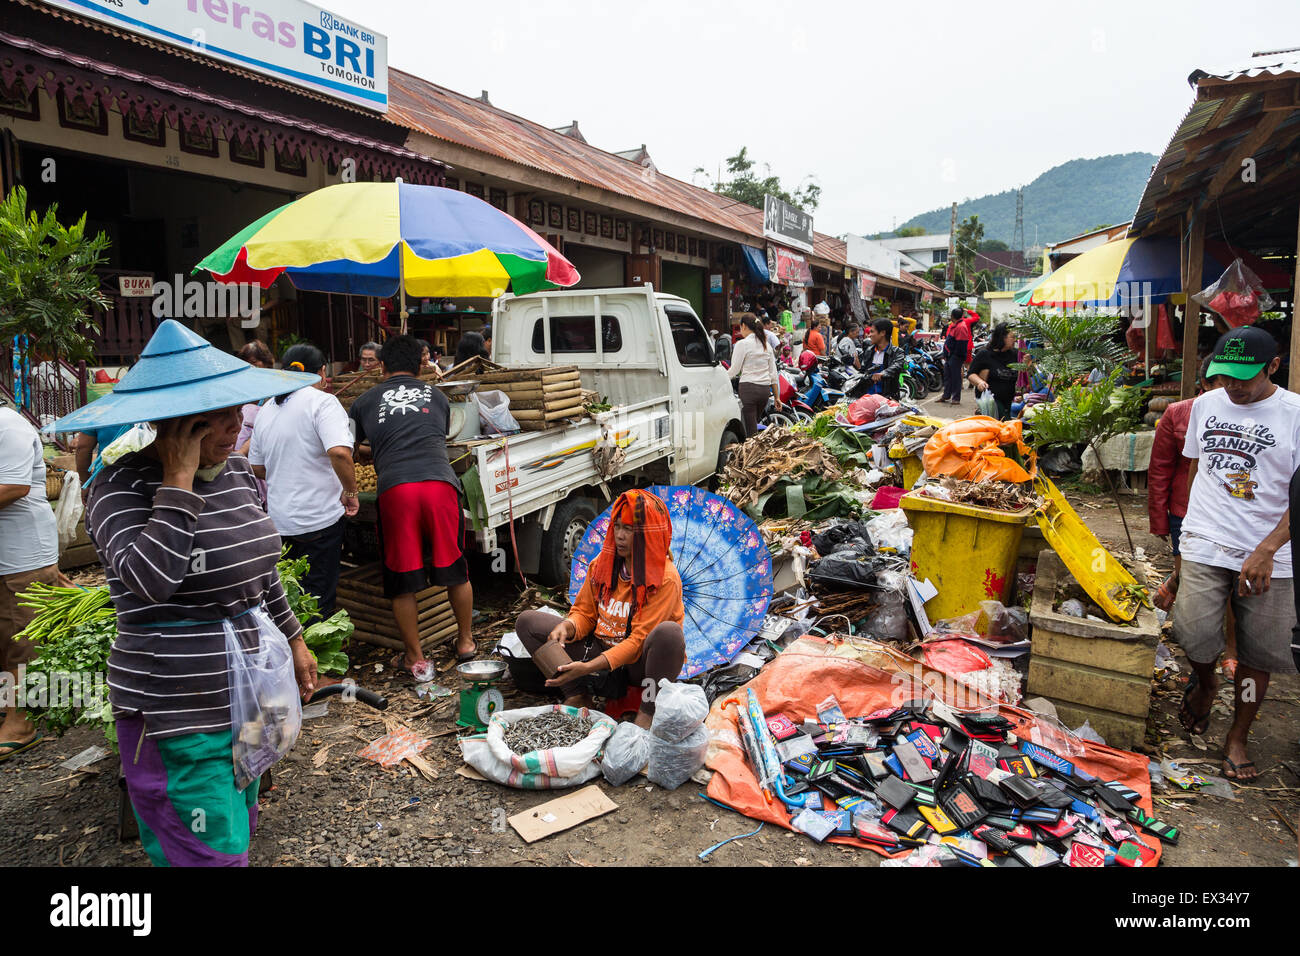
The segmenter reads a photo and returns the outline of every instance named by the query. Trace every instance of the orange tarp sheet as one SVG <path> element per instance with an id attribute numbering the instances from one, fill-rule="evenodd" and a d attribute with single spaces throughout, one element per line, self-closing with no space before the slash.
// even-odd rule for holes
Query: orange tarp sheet
<path id="1" fill-rule="evenodd" d="M 1037 727 L 1041 743 L 1101 780 L 1120 782 L 1141 794 L 1140 807 L 1153 816 L 1146 756 L 1077 740 L 1083 755 L 1068 753 L 1062 749 L 1060 731 L 1031 712 L 995 703 L 937 671 L 882 644 L 858 638 L 839 644 L 806 635 L 766 665 L 752 682 L 716 699 L 706 722 L 712 738 L 706 764 L 714 772 L 706 794 L 752 818 L 790 828 L 788 811 L 775 797 L 769 806 L 743 753 L 737 733 L 736 708 L 724 705 L 734 699 L 743 701 L 745 687 L 753 688 L 766 715 L 783 713 L 796 722 L 816 718 L 817 704 L 833 694 L 847 716 L 862 715 L 916 698 L 938 699 L 957 711 L 995 708 L 1014 724 L 1019 738 L 1033 741 L 1032 730 Z M 857 838 L 832 837 L 826 841 L 888 853 Z M 1156 850 L 1156 864 L 1162 849 L 1156 837 L 1140 833 L 1138 837 Z"/>

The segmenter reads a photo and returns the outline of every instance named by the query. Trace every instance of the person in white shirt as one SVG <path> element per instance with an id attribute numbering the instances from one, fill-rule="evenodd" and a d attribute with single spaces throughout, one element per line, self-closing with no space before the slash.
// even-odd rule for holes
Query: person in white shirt
<path id="1" fill-rule="evenodd" d="M 1219 378 L 1223 387 L 1203 394 L 1192 405 L 1182 454 L 1190 459 L 1189 500 L 1180 534 L 1181 580 L 1173 621 L 1174 636 L 1187 655 L 1193 671 L 1178 718 L 1190 734 L 1205 734 L 1219 686 L 1214 666 L 1224 646 L 1224 617 L 1229 605 L 1236 616 L 1237 659 L 1234 718 L 1224 740 L 1223 776 L 1239 781 L 1254 780 L 1259 774 L 1247 751 L 1248 735 L 1273 674 L 1298 672 L 1290 647 L 1297 614 L 1290 588 L 1274 586 L 1276 580 L 1293 578 L 1288 485 L 1300 464 L 1300 396 L 1274 386 L 1270 379 L 1281 363 L 1272 335 L 1247 325 L 1224 334 L 1215 347 L 1206 378 Z"/>
<path id="2" fill-rule="evenodd" d="M 293 557 L 307 556 L 310 568 L 302 581 L 305 590 L 317 597 L 322 615 L 328 617 L 334 612 L 346 518 L 358 513 L 359 505 L 353 458 L 353 437 L 346 412 L 336 397 L 321 390 L 325 383 L 325 356 L 315 346 L 303 344 L 290 347 L 283 356 L 282 367 L 297 371 L 308 371 L 321 376 L 321 383 L 265 402 L 257 416 L 248 457 L 255 475 L 267 481 L 267 512 Z"/>
<path id="3" fill-rule="evenodd" d="M 780 381 L 773 350 L 769 345 L 761 321 L 751 315 L 745 315 L 741 320 L 743 337 L 734 347 L 730 369 L 730 378 L 739 378 L 739 391 L 747 437 L 757 434 L 758 420 L 766 406 L 770 394 L 778 411 L 783 408 L 780 396 Z"/>
<path id="4" fill-rule="evenodd" d="M 39 742 L 41 738 L 25 712 L 16 708 L 19 667 L 35 659 L 37 651 L 29 640 L 12 640 L 31 621 L 33 610 L 19 605 L 18 595 L 35 583 L 72 585 L 59 572 L 56 522 L 45 492 L 46 472 L 42 444 L 35 428 L 13 409 L 0 406 L 0 704 L 4 716 L 0 728 L 0 763 Z"/>

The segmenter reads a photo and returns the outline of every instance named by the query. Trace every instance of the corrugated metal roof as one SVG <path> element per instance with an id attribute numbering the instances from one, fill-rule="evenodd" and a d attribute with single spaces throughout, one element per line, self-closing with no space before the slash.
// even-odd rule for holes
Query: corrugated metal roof
<path id="1" fill-rule="evenodd" d="M 758 244 L 763 244 L 762 211 L 710 190 L 697 187 L 524 118 L 400 70 L 390 69 L 389 84 L 390 99 L 389 118 L 411 129 L 492 156 L 641 201 L 748 237 Z M 815 233 L 813 256 L 840 268 L 846 264 L 846 244 L 831 236 Z"/>
<path id="2" fill-rule="evenodd" d="M 1139 236 L 1156 221 L 1158 207 L 1172 199 L 1180 206 L 1194 198 L 1221 169 L 1220 159 L 1228 156 L 1255 127 L 1262 117 L 1263 95 L 1256 90 L 1230 100 L 1231 93 L 1194 101 L 1179 124 L 1153 170 L 1139 201 L 1128 235 Z M 1248 67 L 1216 73 L 1198 70 L 1188 78 L 1199 91 L 1206 83 L 1222 88 L 1235 82 L 1245 83 L 1264 75 L 1273 77 L 1300 76 L 1300 55 L 1288 54 L 1279 58 L 1256 58 Z M 1262 169 L 1278 145 L 1287 143 L 1300 123 L 1300 111 L 1292 111 L 1269 141 L 1261 145 L 1253 157 Z M 1193 141 L 1208 130 L 1209 122 L 1224 108 L 1214 127 L 1214 131 L 1232 127 L 1234 132 L 1212 142 L 1199 146 Z M 1177 178 L 1171 185 L 1165 181 L 1176 174 Z"/>
<path id="3" fill-rule="evenodd" d="M 1231 82 L 1244 77 L 1253 78 L 1266 74 L 1274 76 L 1295 75 L 1300 76 L 1300 50 L 1292 50 L 1252 57 L 1249 62 L 1227 69 L 1218 71 L 1194 70 L 1187 80 L 1195 88 L 1203 79 L 1210 79 Z"/>

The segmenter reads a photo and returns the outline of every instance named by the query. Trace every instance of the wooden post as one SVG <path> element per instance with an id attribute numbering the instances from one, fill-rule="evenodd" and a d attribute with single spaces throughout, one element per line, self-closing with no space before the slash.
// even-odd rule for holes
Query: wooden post
<path id="1" fill-rule="evenodd" d="M 1297 298 L 1300 298 L 1300 215 L 1298 215 L 1297 224 L 1297 253 L 1295 277 L 1292 293 L 1290 297 L 1291 304 L 1292 326 L 1290 345 L 1290 359 L 1288 385 L 1289 390 L 1300 393 L 1300 336 L 1296 335 L 1297 307 Z"/>
<path id="2" fill-rule="evenodd" d="M 1201 290 L 1204 249 L 1204 236 L 1205 230 L 1203 218 L 1194 207 L 1188 214 L 1188 231 L 1184 233 L 1181 244 L 1185 274 L 1183 287 L 1187 300 L 1184 310 L 1183 361 L 1180 394 L 1181 399 L 1193 398 L 1195 394 L 1199 369 L 1197 348 L 1200 324 L 1200 308 L 1190 297 Z"/>

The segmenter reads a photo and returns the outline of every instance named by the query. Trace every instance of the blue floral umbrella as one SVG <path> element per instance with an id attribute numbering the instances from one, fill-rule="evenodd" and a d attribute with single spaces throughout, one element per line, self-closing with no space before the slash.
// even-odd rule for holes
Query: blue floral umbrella
<path id="1" fill-rule="evenodd" d="M 729 500 L 693 486 L 656 486 L 646 489 L 666 503 L 673 526 L 671 553 L 683 584 L 684 624 L 687 657 L 680 678 L 686 679 L 730 662 L 760 630 L 773 592 L 771 557 L 754 522 Z M 587 576 L 589 565 L 599 553 L 610 526 L 612 505 L 590 525 L 573 561 L 568 599 L 573 603 Z"/>

